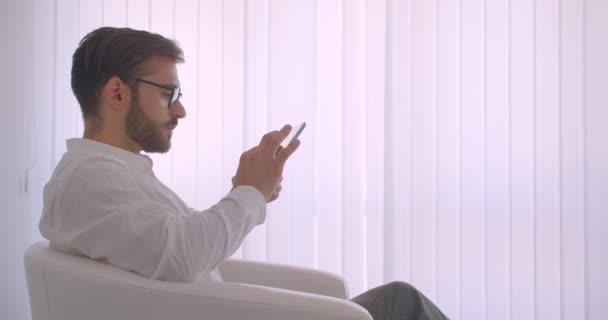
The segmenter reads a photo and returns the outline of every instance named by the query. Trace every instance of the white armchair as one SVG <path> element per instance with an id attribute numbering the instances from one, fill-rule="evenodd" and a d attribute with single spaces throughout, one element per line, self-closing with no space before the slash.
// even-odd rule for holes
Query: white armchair
<path id="1" fill-rule="evenodd" d="M 25 253 L 24 260 L 33 320 L 93 320 L 126 319 L 132 320 L 241 319 L 264 320 L 284 319 L 295 320 L 325 319 L 330 320 L 371 320 L 369 313 L 363 308 L 348 300 L 348 290 L 343 279 L 339 276 L 310 269 L 275 264 L 237 260 L 229 260 L 220 267 L 225 283 L 173 283 L 149 279 L 134 273 L 122 270 L 105 263 L 60 252 L 50 247 L 46 241 L 31 246 Z"/>

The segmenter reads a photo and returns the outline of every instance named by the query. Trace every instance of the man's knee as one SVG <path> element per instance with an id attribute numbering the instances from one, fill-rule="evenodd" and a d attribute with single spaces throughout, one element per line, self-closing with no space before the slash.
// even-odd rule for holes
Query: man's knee
<path id="1" fill-rule="evenodd" d="M 419 296 L 419 291 L 412 285 L 406 282 L 400 281 L 394 281 L 386 284 L 387 290 L 393 296 L 405 297 L 412 298 Z"/>
<path id="2" fill-rule="evenodd" d="M 390 283 L 386 284 L 386 292 L 392 298 L 388 298 L 393 301 L 396 310 L 402 310 L 399 314 L 408 316 L 404 318 L 421 319 L 446 319 L 432 302 L 420 291 L 410 284 L 402 281 L 395 281 Z M 424 313 L 425 317 L 420 316 Z"/>
<path id="3" fill-rule="evenodd" d="M 408 283 L 401 281 L 395 281 L 391 282 L 386 285 L 389 289 L 389 290 L 396 291 L 412 291 L 416 292 L 417 290 L 415 287 Z"/>

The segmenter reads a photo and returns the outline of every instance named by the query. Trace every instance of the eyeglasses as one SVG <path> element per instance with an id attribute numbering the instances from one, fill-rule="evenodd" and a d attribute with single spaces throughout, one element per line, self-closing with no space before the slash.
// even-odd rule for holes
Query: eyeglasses
<path id="1" fill-rule="evenodd" d="M 177 87 L 177 88 L 167 86 L 152 82 L 144 79 L 133 77 L 128 75 L 120 74 L 119 76 L 142 82 L 151 85 L 171 91 L 168 107 L 170 109 L 175 106 L 176 103 L 182 96 L 181 88 Z"/>

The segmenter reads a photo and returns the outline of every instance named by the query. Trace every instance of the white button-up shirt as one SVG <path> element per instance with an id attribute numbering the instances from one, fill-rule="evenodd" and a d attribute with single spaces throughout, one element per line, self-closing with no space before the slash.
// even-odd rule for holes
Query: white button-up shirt
<path id="1" fill-rule="evenodd" d="M 148 157 L 88 139 L 69 139 L 67 143 L 67 149 L 44 190 L 42 217 L 40 221 L 40 231 L 53 247 L 66 252 L 105 261 L 117 267 L 135 272 L 150 278 L 171 281 L 223 281 L 217 267 L 235 252 L 253 227 L 265 221 L 266 203 L 261 193 L 253 187 L 243 186 L 234 189 L 215 205 L 205 211 L 197 211 L 188 207 L 179 197 L 156 178 L 152 170 L 152 160 Z"/>

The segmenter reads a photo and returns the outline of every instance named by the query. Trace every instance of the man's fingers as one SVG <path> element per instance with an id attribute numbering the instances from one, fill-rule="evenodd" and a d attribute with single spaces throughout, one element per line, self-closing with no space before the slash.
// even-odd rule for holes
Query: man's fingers
<path id="1" fill-rule="evenodd" d="M 268 200 L 267 202 L 271 202 L 275 200 L 279 197 L 279 193 L 277 192 L 275 192 Z"/>
<path id="2" fill-rule="evenodd" d="M 263 137 L 259 145 L 261 148 L 267 152 L 271 152 L 274 156 L 276 153 L 284 139 L 288 136 L 292 129 L 291 125 L 285 125 L 281 130 L 268 133 Z"/>
<path id="3" fill-rule="evenodd" d="M 279 184 L 274 191 L 268 202 L 271 202 L 277 199 L 279 196 L 282 189 L 282 186 L 280 182 Z M 282 181 L 282 176 L 280 180 Z"/>
<path id="4" fill-rule="evenodd" d="M 285 162 L 298 148 L 300 144 L 300 140 L 299 139 L 295 139 L 288 144 L 287 147 L 283 148 L 277 155 L 277 157 L 280 161 Z"/>

